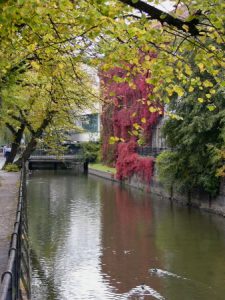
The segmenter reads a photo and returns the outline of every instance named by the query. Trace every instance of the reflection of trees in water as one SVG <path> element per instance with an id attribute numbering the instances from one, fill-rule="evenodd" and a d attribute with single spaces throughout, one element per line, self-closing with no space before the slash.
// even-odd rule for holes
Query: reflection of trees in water
<path id="1" fill-rule="evenodd" d="M 119 293 L 124 293 L 141 284 L 144 283 L 158 290 L 160 283 L 159 278 L 150 278 L 148 270 L 151 266 L 155 266 L 157 251 L 154 244 L 154 227 L 152 221 L 152 208 L 149 194 L 141 193 L 131 190 L 122 188 L 118 185 L 102 185 L 101 195 L 104 200 L 102 210 L 103 227 L 102 232 L 102 245 L 103 249 L 102 264 L 102 271 L 110 276 L 110 282 L 112 286 L 116 287 Z M 160 263 L 157 260 L 157 265 Z"/>
<path id="2" fill-rule="evenodd" d="M 57 252 L 58 243 L 62 243 L 62 239 L 65 238 L 67 230 L 68 230 L 70 221 L 70 207 L 69 203 L 70 199 L 69 197 L 65 197 L 66 193 L 72 193 L 72 186 L 65 176 L 56 175 L 51 177 L 48 175 L 43 173 L 40 177 L 36 177 L 32 178 L 32 182 L 28 186 L 28 201 L 30 202 L 29 207 L 29 232 L 32 245 L 38 255 L 39 255 L 43 258 L 54 260 L 53 259 Z"/>
<path id="3" fill-rule="evenodd" d="M 55 300 L 60 293 L 61 292 L 57 291 L 57 288 L 54 283 L 54 274 L 51 272 L 47 275 L 45 270 L 40 262 L 40 259 L 35 252 L 36 251 L 32 249 L 31 248 L 30 253 L 32 264 L 32 268 L 34 269 L 38 276 L 38 278 L 44 286 L 46 288 L 45 299 L 48 300 Z"/>
<path id="4" fill-rule="evenodd" d="M 165 265 L 164 269 L 190 279 L 186 281 L 164 278 L 167 285 L 166 292 L 168 299 L 202 299 L 207 300 L 216 299 L 220 300 L 224 299 L 225 288 L 224 284 L 225 246 L 225 237 L 223 228 L 225 224 L 225 220 L 223 220 L 223 225 L 220 230 L 214 221 L 212 216 L 205 214 L 205 215 L 193 210 L 189 211 L 184 209 L 175 207 L 175 209 L 164 211 L 156 227 L 156 242 L 157 246 L 161 251 Z M 214 217 L 216 222 L 217 216 Z"/>
<path id="5" fill-rule="evenodd" d="M 68 241 L 68 236 L 71 232 L 74 216 L 70 216 L 76 209 L 82 213 L 82 209 L 89 211 L 96 211 L 96 205 L 99 206 L 99 195 L 98 186 L 95 181 L 86 180 L 81 176 L 76 176 L 67 172 L 63 176 L 63 171 L 55 173 L 46 171 L 48 172 L 34 173 L 32 180 L 28 185 L 29 217 L 29 233 L 32 251 L 31 255 L 33 272 L 34 276 L 37 275 L 44 289 L 46 288 L 45 299 L 59 299 L 60 291 L 57 281 L 61 285 L 61 262 L 62 256 L 67 253 Z M 76 199 L 84 199 L 80 204 Z M 77 247 L 74 252 L 78 251 Z"/>
<path id="6" fill-rule="evenodd" d="M 71 233 L 71 227 L 78 224 L 79 214 L 88 219 L 87 212 L 91 213 L 93 218 L 101 219 L 101 227 L 92 233 L 98 237 L 101 230 L 101 244 L 95 245 L 99 256 L 102 252 L 101 260 L 102 276 L 105 281 L 120 294 L 125 293 L 144 283 L 165 296 L 169 299 L 178 300 L 202 299 L 207 300 L 215 299 L 220 300 L 224 299 L 225 287 L 223 283 L 225 259 L 224 254 L 225 246 L 224 219 L 220 218 L 215 221 L 212 216 L 202 215 L 195 211 L 188 212 L 183 208 L 168 209 L 169 205 L 161 203 L 158 198 L 151 203 L 150 195 L 121 187 L 119 185 L 93 178 L 84 179 L 79 177 L 58 175 L 49 178 L 40 174 L 37 178 L 32 176 L 32 183 L 28 184 L 29 202 L 29 230 L 32 250 L 32 260 L 33 268 L 47 292 L 45 299 L 54 300 L 60 297 L 61 274 L 65 261 L 61 261 L 61 270 L 58 262 L 59 256 L 66 254 L 68 243 L 68 232 Z M 177 274 L 182 278 L 168 276 L 161 277 L 147 273 L 149 268 L 157 268 Z M 79 253 L 79 249 L 75 246 L 73 253 Z M 85 231 L 80 242 L 85 241 Z M 82 258 L 87 261 L 85 253 Z M 183 280 L 182 276 L 187 278 L 191 280 Z M 76 202 L 79 197 L 82 202 Z M 154 202 L 154 212 L 151 206 Z M 77 213 L 74 217 L 74 208 Z"/>
<path id="7" fill-rule="evenodd" d="M 70 181 L 68 178 L 69 174 L 65 175 L 56 174 L 52 176 L 50 172 L 43 173 L 32 176 L 32 182 L 28 183 L 29 223 L 29 233 L 32 251 L 31 260 L 32 258 L 32 267 L 37 273 L 41 282 L 47 289 L 46 299 L 56 299 L 57 292 L 54 283 L 54 266 L 56 259 L 57 261 L 58 248 L 64 244 L 66 239 L 66 234 L 70 227 L 70 202 L 75 191 L 73 189 L 73 184 L 71 184 L 71 180 L 76 180 L 72 174 Z M 66 196 L 71 194 L 71 197 Z"/>

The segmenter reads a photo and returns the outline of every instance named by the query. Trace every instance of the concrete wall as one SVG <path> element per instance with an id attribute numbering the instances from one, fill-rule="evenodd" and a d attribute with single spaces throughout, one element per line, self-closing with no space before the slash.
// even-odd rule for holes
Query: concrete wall
<path id="1" fill-rule="evenodd" d="M 125 181 L 125 183 L 136 188 L 151 192 L 158 195 L 163 199 L 171 201 L 176 202 L 183 205 L 188 205 L 199 208 L 203 210 L 221 215 L 225 217 L 225 180 L 222 180 L 219 195 L 215 198 L 211 200 L 207 193 L 203 193 L 198 191 L 192 191 L 189 195 L 187 194 L 169 190 L 162 185 L 155 174 L 152 178 L 150 184 L 146 184 L 143 180 L 136 175 L 134 175 Z"/>

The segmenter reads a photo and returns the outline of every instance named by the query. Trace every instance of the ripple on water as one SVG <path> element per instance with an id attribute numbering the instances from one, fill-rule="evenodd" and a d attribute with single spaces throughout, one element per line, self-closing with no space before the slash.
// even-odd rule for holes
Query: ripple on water
<path id="1" fill-rule="evenodd" d="M 165 300 L 165 299 L 162 295 L 152 288 L 150 286 L 146 285 L 140 285 L 130 290 L 129 292 L 122 295 L 121 298 L 118 299 L 122 300 L 129 299 L 133 299 L 135 296 L 135 299 L 139 299 L 139 300 L 143 299 L 144 300 L 146 296 L 151 296 L 156 299 L 161 300 Z"/>

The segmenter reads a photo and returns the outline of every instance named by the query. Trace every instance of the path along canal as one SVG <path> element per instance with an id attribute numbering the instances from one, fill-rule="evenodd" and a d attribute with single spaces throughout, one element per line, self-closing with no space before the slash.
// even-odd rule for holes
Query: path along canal
<path id="1" fill-rule="evenodd" d="M 150 194 L 146 194 L 135 189 L 123 188 L 117 184 L 97 177 L 87 177 L 66 172 L 35 171 L 28 179 L 28 208 L 32 269 L 32 292 L 34 300 L 85 300 L 94 299 L 98 300 L 153 299 L 184 300 L 223 300 L 225 293 L 225 219 L 217 216 L 208 214 L 182 207 L 177 207 Z"/>

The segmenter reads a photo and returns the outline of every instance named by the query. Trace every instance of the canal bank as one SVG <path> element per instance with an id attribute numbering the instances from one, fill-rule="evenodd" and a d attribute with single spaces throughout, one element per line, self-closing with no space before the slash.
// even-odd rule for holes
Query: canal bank
<path id="1" fill-rule="evenodd" d="M 8 172 L 1 170 L 0 171 L 0 277 L 6 269 L 8 260 L 8 253 L 10 244 L 11 236 L 14 226 L 18 201 L 19 182 L 20 176 L 20 172 Z M 4 159 L 2 155 L 0 157 L 0 169 L 4 163 Z"/>
<path id="2" fill-rule="evenodd" d="M 140 176 L 135 175 L 123 181 L 116 180 L 116 175 L 111 172 L 107 172 L 99 170 L 97 170 L 93 167 L 89 165 L 88 172 L 89 174 L 104 178 L 121 184 L 121 183 L 141 190 L 155 194 L 162 200 L 171 201 L 178 204 L 186 206 L 190 206 L 215 214 L 225 217 L 225 183 L 223 180 L 221 183 L 220 190 L 218 196 L 214 198 L 210 198 L 208 194 L 196 190 L 188 194 L 184 193 L 182 194 L 174 190 L 169 190 L 163 186 L 159 180 L 157 175 L 157 171 L 155 171 L 150 183 L 149 185 L 141 179 Z"/>

